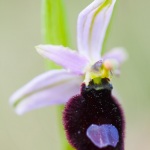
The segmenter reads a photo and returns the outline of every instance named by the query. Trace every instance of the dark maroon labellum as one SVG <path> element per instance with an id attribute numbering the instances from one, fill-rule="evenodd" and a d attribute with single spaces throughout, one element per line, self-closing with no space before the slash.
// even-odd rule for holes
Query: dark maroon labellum
<path id="1" fill-rule="evenodd" d="M 92 80 L 88 87 L 85 86 L 85 84 L 82 84 L 81 89 L 81 94 L 75 96 L 70 99 L 66 105 L 63 115 L 64 128 L 65 128 L 68 140 L 75 149 L 80 150 L 124 150 L 124 116 L 122 110 L 120 106 L 116 100 L 111 94 L 112 86 L 109 82 L 108 79 L 103 79 L 101 84 L 99 85 L 93 84 Z M 100 125 L 107 124 L 111 124 L 117 128 L 119 135 L 119 141 L 116 146 L 116 147 L 109 146 L 102 148 L 100 148 L 94 145 L 88 137 L 87 138 L 86 132 L 88 128 L 88 127 L 93 124 Z"/>

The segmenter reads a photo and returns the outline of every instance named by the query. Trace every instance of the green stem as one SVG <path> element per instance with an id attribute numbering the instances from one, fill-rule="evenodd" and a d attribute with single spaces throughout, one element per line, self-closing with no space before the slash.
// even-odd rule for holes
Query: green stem
<path id="1" fill-rule="evenodd" d="M 42 36 L 45 44 L 51 44 L 58 45 L 69 46 L 68 34 L 67 30 L 66 21 L 65 15 L 64 8 L 62 0 L 43 0 L 42 3 Z M 65 132 L 63 128 L 62 121 L 62 112 L 64 108 L 64 106 L 58 106 L 57 108 L 58 114 L 57 118 L 58 120 L 58 124 L 60 127 L 60 137 L 59 135 L 61 142 L 61 150 L 73 150 L 73 149 L 68 143 L 66 139 Z M 61 68 L 52 62 L 48 61 L 46 63 L 49 69 L 52 69 Z"/>

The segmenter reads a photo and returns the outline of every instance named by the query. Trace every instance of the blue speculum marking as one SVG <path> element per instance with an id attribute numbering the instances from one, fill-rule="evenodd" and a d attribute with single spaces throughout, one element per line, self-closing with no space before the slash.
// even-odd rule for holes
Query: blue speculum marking
<path id="1" fill-rule="evenodd" d="M 118 131 L 116 127 L 110 124 L 98 125 L 92 124 L 87 130 L 86 135 L 87 133 L 88 138 L 92 141 L 94 145 L 100 148 L 105 148 L 103 147 L 109 146 L 116 147 L 116 146 L 119 141 L 119 135 Z"/>

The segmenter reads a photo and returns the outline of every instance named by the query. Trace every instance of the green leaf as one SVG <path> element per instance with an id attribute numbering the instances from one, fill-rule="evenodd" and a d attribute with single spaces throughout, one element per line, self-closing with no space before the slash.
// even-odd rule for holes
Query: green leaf
<path id="1" fill-rule="evenodd" d="M 42 34 L 43 40 L 45 44 L 51 44 L 58 45 L 69 46 L 69 40 L 68 36 L 66 20 L 64 8 L 62 0 L 43 0 L 42 3 Z M 46 62 L 46 67 L 48 67 L 48 69 L 52 69 L 56 68 L 57 69 L 61 67 L 55 64 L 55 63 L 48 60 Z"/>
<path id="2" fill-rule="evenodd" d="M 67 32 L 66 19 L 64 11 L 64 8 L 62 0 L 43 0 L 43 7 L 42 11 L 43 25 L 42 23 L 43 28 L 42 32 L 43 34 L 44 42 L 47 44 L 54 44 L 68 46 L 68 36 Z"/>

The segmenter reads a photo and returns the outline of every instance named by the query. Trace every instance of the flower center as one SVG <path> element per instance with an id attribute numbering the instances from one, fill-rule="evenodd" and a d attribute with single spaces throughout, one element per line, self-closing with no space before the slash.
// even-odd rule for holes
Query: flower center
<path id="1" fill-rule="evenodd" d="M 85 80 L 84 81 L 87 86 L 91 80 L 93 80 L 95 84 L 101 84 L 101 80 L 104 78 L 106 78 L 110 79 L 112 75 L 111 69 L 112 71 L 113 67 L 113 63 L 109 60 L 104 60 L 106 61 L 101 60 L 99 61 L 98 61 L 91 66 L 87 71 L 85 76 Z"/>

